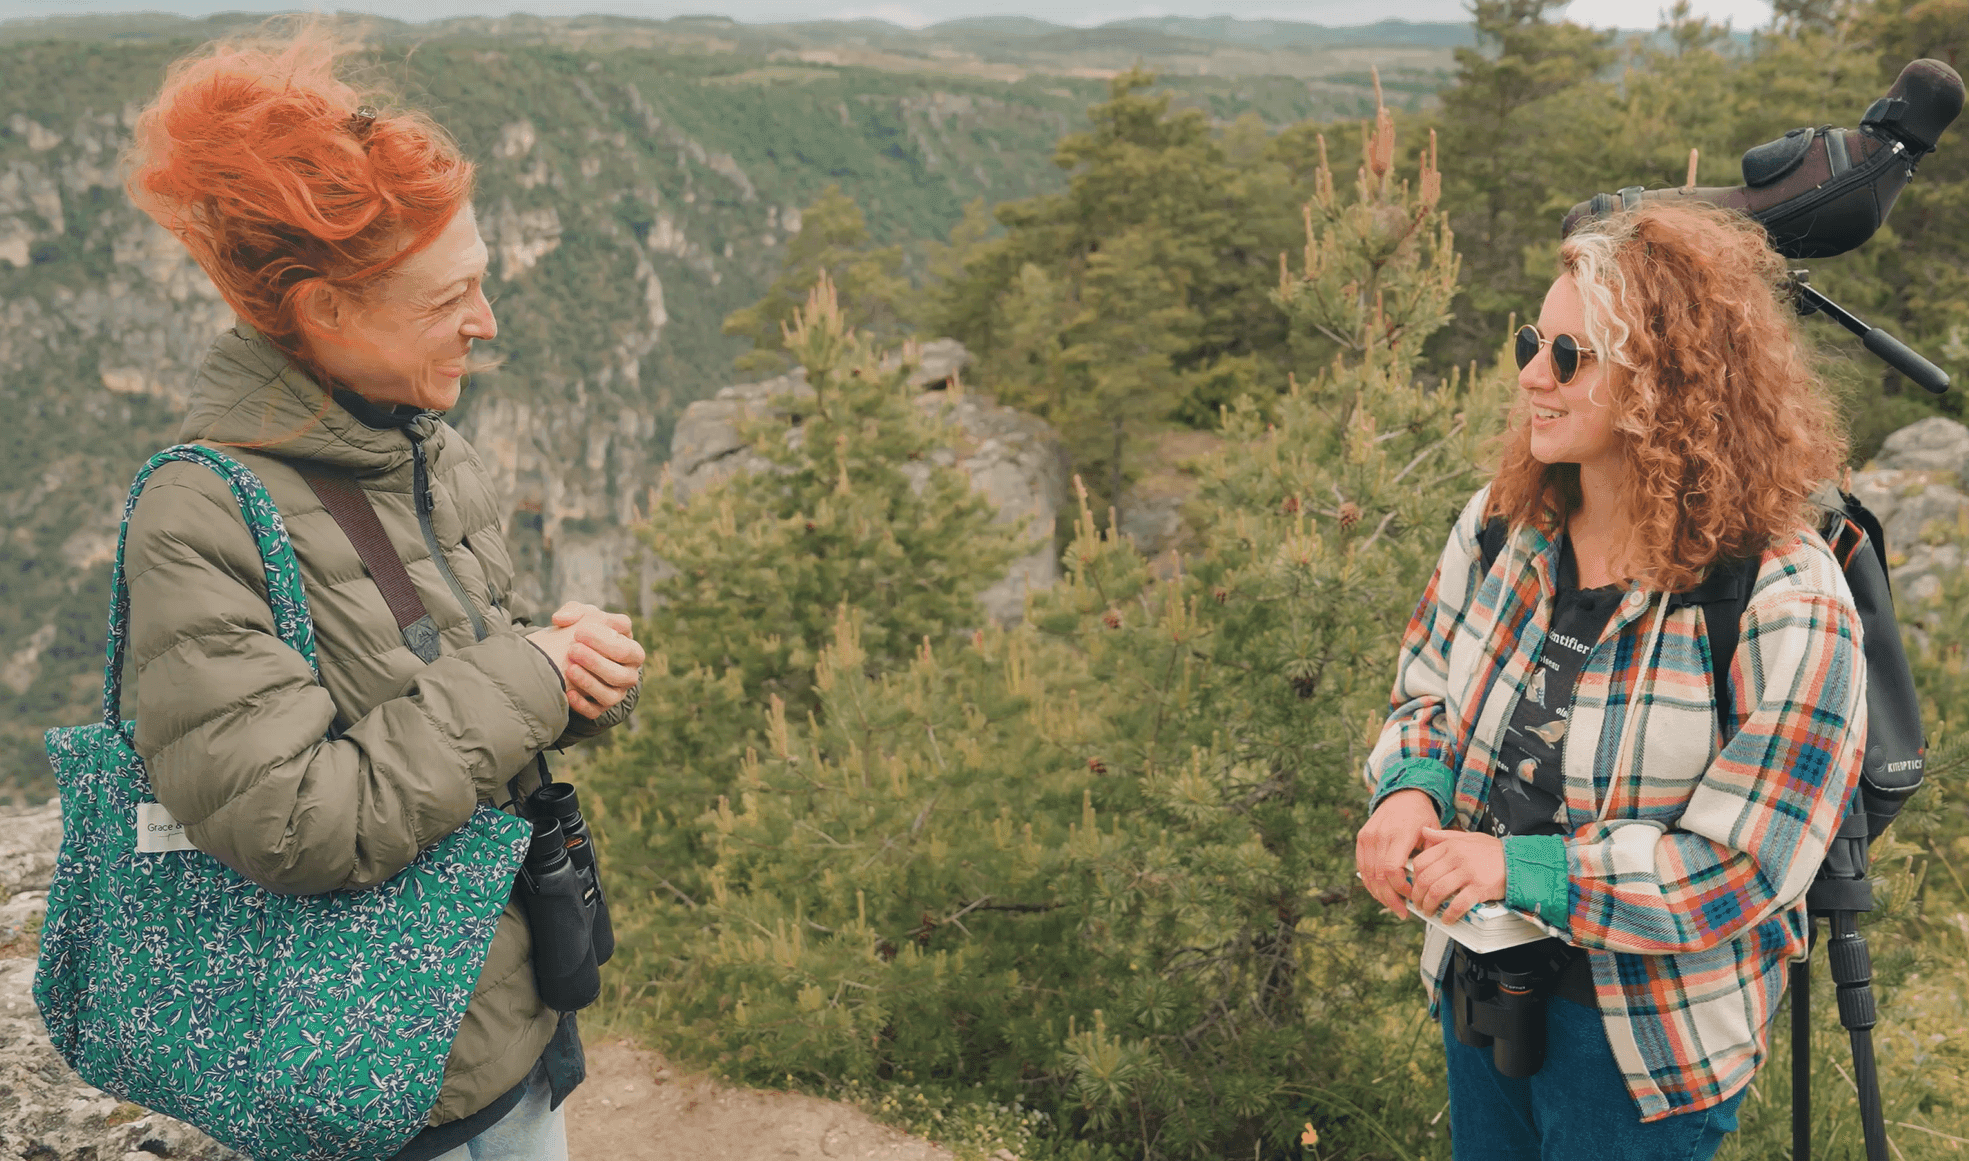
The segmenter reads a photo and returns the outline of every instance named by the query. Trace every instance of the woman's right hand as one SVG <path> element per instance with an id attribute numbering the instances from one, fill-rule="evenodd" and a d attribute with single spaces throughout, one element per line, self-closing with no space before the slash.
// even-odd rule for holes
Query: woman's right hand
<path id="1" fill-rule="evenodd" d="M 1406 905 L 1410 884 L 1406 865 L 1422 844 L 1422 830 L 1440 825 L 1440 813 L 1431 797 L 1419 789 L 1398 790 L 1382 801 L 1357 836 L 1356 851 L 1357 868 L 1368 891 L 1398 919 L 1409 918 Z"/>
<path id="2" fill-rule="evenodd" d="M 593 719 L 610 709 L 639 677 L 643 651 L 629 633 L 629 618 L 588 605 L 570 602 L 555 614 L 554 626 L 527 634 L 528 639 L 548 657 L 563 678 L 571 709 Z M 589 671 L 606 665 L 611 672 L 598 678 Z M 605 680 L 610 675 L 627 684 L 617 688 Z"/>

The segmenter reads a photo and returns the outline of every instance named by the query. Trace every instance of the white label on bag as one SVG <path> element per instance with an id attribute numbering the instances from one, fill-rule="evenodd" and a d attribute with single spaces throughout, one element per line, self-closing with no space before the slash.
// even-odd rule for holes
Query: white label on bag
<path id="1" fill-rule="evenodd" d="M 140 853 L 156 853 L 176 851 L 191 851 L 197 849 L 186 836 L 184 825 L 178 821 L 159 803 L 138 803 L 136 809 L 136 850 Z"/>

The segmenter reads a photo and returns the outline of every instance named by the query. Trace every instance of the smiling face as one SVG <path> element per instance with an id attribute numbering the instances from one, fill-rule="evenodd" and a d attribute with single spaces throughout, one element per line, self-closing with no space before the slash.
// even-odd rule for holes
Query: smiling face
<path id="1" fill-rule="evenodd" d="M 323 372 L 371 402 L 384 407 L 403 405 L 444 412 L 456 404 L 474 340 L 492 340 L 498 329 L 482 286 L 489 258 L 469 203 L 456 213 L 434 242 L 405 261 L 357 301 L 328 291 L 307 307 L 310 356 Z"/>
<path id="2" fill-rule="evenodd" d="M 1559 384 L 1553 365 L 1550 340 L 1560 334 L 1571 334 L 1583 348 L 1593 346 L 1586 336 L 1583 300 L 1570 274 L 1562 274 L 1547 292 L 1537 323 L 1538 332 L 1548 342 L 1520 372 L 1519 385 L 1527 394 L 1531 409 L 1529 450 L 1534 458 L 1545 464 L 1576 463 L 1586 472 L 1617 469 L 1622 453 L 1610 402 L 1609 363 L 1597 355 L 1582 355 L 1577 372 L 1569 383 Z"/>

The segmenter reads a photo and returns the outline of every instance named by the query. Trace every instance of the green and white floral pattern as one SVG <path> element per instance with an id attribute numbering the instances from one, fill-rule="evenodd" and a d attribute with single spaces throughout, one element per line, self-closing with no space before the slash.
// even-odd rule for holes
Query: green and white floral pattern
<path id="1" fill-rule="evenodd" d="M 433 846 L 393 879 L 369 890 L 294 897 L 265 890 L 201 851 L 137 853 L 135 807 L 155 800 L 129 724 L 118 717 L 129 609 L 121 537 L 115 562 L 102 723 L 47 732 L 63 808 L 64 837 L 49 896 L 34 994 L 54 1044 L 84 1079 L 107 1092 L 194 1124 L 220 1141 L 262 1161 L 370 1161 L 391 1156 L 424 1126 L 441 1087 L 443 1066 L 490 946 L 530 836 L 528 824 L 482 804 L 464 827 Z M 226 478 L 261 549 L 271 609 L 281 638 L 316 666 L 314 633 L 297 562 L 280 515 L 252 471 L 212 448 L 182 444 L 157 454 L 137 476 L 125 507 L 124 528 L 150 473 L 171 460 L 201 463 Z"/>

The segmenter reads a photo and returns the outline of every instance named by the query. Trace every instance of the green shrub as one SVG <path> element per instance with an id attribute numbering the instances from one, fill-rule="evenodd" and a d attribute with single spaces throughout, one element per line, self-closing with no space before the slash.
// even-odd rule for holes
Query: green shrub
<path id="1" fill-rule="evenodd" d="M 692 539 L 698 587 L 670 587 L 662 619 L 679 633 L 719 624 L 726 668 L 700 671 L 730 723 L 719 744 L 737 751 L 730 791 L 699 816 L 667 806 L 694 771 L 635 765 L 636 742 L 606 760 L 608 855 L 615 867 L 686 847 L 704 859 L 699 891 L 637 894 L 625 906 L 622 995 L 637 997 L 659 1043 L 740 1079 L 844 1092 L 915 1091 L 1045 1113 L 1043 1139 L 1158 1158 L 1298 1154 L 1304 1125 L 1317 1126 L 1321 1156 L 1409 1156 L 1441 1150 L 1439 1054 L 1415 976 L 1413 928 L 1389 925 L 1354 887 L 1350 835 L 1361 819 L 1361 759 L 1383 713 L 1395 642 L 1456 509 L 1479 482 L 1479 443 L 1498 426 L 1505 377 L 1422 389 L 1411 375 L 1420 344 L 1441 321 L 1457 272 L 1427 163 L 1412 188 L 1391 173 L 1393 125 L 1384 117 L 1367 143 L 1353 197 L 1341 197 L 1324 169 L 1308 216 L 1307 269 L 1282 280 L 1275 300 L 1290 325 L 1346 335 L 1346 354 L 1262 413 L 1248 402 L 1225 415 L 1228 451 L 1197 464 L 1206 545 L 1181 574 L 1161 578 L 1082 507 L 1061 586 L 1035 599 L 1025 626 L 901 634 L 897 608 L 847 592 L 844 602 L 796 601 L 834 621 L 805 686 L 765 691 L 743 659 L 767 655 L 771 624 L 745 625 L 715 578 L 744 575 L 758 551 L 743 521 Z M 734 479 L 738 495 L 795 501 L 809 483 L 795 474 Z M 642 736 L 666 731 L 661 697 L 644 702 Z M 846 407 L 878 387 L 833 377 Z M 797 595 L 805 564 L 787 560 L 787 591 Z M 792 664 L 791 633 L 781 636 L 774 667 Z M 735 503 L 706 493 L 691 510 Z M 785 446 L 763 426 L 754 447 Z"/>

